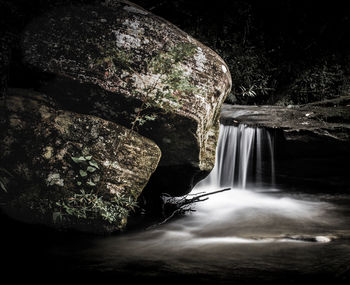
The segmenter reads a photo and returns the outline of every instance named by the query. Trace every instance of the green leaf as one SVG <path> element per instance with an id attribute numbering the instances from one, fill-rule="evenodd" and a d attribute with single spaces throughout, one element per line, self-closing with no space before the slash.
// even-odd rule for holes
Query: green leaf
<path id="1" fill-rule="evenodd" d="M 90 179 L 86 184 L 90 186 L 96 186 L 95 182 L 94 184 Z"/>
<path id="2" fill-rule="evenodd" d="M 74 162 L 77 163 L 81 163 L 87 160 L 82 156 L 79 157 L 71 157 Z"/>
<path id="3" fill-rule="evenodd" d="M 92 158 L 91 154 L 90 156 L 85 156 L 86 161 L 87 160 L 91 160 Z"/>
<path id="4" fill-rule="evenodd" d="M 92 166 L 88 166 L 87 169 L 87 171 L 92 173 L 96 171 L 96 168 Z"/>
<path id="5" fill-rule="evenodd" d="M 86 172 L 83 170 L 79 170 L 79 173 L 81 177 L 86 177 L 87 176 L 87 172 Z"/>
<path id="6" fill-rule="evenodd" d="M 90 165 L 98 169 L 99 169 L 99 167 L 96 161 L 94 160 L 90 160 L 89 163 Z"/>
<path id="7" fill-rule="evenodd" d="M 82 184 L 82 182 L 78 181 L 77 184 L 79 186 L 83 185 Z"/>

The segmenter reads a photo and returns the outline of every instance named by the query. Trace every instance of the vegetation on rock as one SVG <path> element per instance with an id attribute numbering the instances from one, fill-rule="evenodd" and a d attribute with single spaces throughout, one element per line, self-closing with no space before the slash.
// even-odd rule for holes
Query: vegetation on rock
<path id="1" fill-rule="evenodd" d="M 166 169 L 158 175 L 166 181 L 164 186 L 157 180 L 159 189 L 187 187 L 185 191 L 191 190 L 199 171 L 209 171 L 213 165 L 221 105 L 227 96 L 226 102 L 237 104 L 264 104 L 291 105 L 322 101 L 335 104 L 334 98 L 349 93 L 350 68 L 348 63 L 349 55 L 349 18 L 337 7 L 334 15 L 328 15 L 328 10 L 323 5 L 296 4 L 292 0 L 265 2 L 220 0 L 217 5 L 181 0 L 135 0 L 140 4 L 183 28 L 192 38 L 164 20 L 138 8 L 130 9 L 132 4 L 123 1 L 69 0 L 33 1 L 29 4 L 22 0 L 8 1 L 1 1 L 2 38 L 0 44 L 0 58 L 4 59 L 0 67 L 1 94 L 6 95 L 7 85 L 34 88 L 47 91 L 48 99 L 57 98 L 60 108 L 81 113 L 80 115 L 58 110 L 58 106 L 50 106 L 56 111 L 55 115 L 47 113 L 48 104 L 39 100 L 41 107 L 23 117 L 14 111 L 0 123 L 10 131 L 3 136 L 0 175 L 0 195 L 11 199 L 11 208 L 30 212 L 57 225 L 66 226 L 73 225 L 100 228 L 124 228 L 129 211 L 135 208 L 135 202 L 159 160 L 160 154 L 158 147 L 152 148 L 152 159 L 134 160 L 148 169 L 139 180 L 131 174 L 138 167 L 125 159 L 133 150 L 134 130 L 157 142 L 164 153 L 161 164 Z M 334 116 L 321 107 L 308 105 L 297 111 L 292 107 L 282 111 L 284 115 L 293 117 L 291 130 L 298 129 L 337 140 L 348 140 L 347 126 L 333 123 L 347 119 L 348 108 L 342 106 Z M 125 126 L 117 136 L 110 136 L 112 121 Z M 102 148 L 107 146 L 108 154 L 91 151 L 96 143 Z M 82 114 L 96 115 L 99 124 L 91 126 L 88 121 L 96 119 Z M 315 21 L 308 32 L 304 27 L 305 21 Z M 16 142 L 22 134 L 34 140 Z M 214 52 L 193 38 L 198 39 L 222 56 L 225 62 Z M 19 160 L 12 168 L 8 155 Z M 342 23 L 343 35 L 337 28 L 337 23 Z M 230 72 L 233 80 L 233 89 L 227 97 L 231 86 Z M 280 112 L 280 107 L 266 110 Z M 29 103 L 25 112 L 33 111 Z M 24 184 L 11 184 L 17 179 Z M 22 161 L 27 154 L 28 161 Z M 96 129 L 104 131 L 100 135 Z M 278 8 L 276 14 L 272 8 Z M 339 22 L 333 20 L 339 16 Z"/>
<path id="2" fill-rule="evenodd" d="M 199 173 L 210 171 L 215 163 L 215 149 L 218 131 L 220 108 L 231 87 L 231 77 L 226 64 L 218 54 L 165 20 L 143 10 L 130 8 L 132 4 L 121 1 L 112 1 L 100 4 L 72 6 L 63 5 L 45 12 L 29 24 L 24 30 L 22 39 L 23 60 L 27 68 L 49 77 L 53 76 L 51 80 L 46 78 L 38 82 L 39 90 L 56 99 L 64 109 L 80 113 L 90 114 L 122 125 L 154 141 L 162 151 L 160 167 L 168 167 L 169 193 L 174 193 L 182 189 L 184 193 L 192 189 L 195 177 Z M 80 32 L 84 24 L 84 33 Z M 50 25 L 43 24 L 50 21 Z"/>
<path id="3" fill-rule="evenodd" d="M 120 126 L 93 116 L 78 114 L 53 108 L 54 103 L 42 94 L 31 91 L 15 89 L 10 91 L 11 96 L 6 99 L 6 104 L 1 105 L 0 125 L 5 131 L 0 134 L 3 143 L 0 147 L 0 162 L 3 167 L 0 171 L 0 198 L 2 208 L 11 216 L 20 220 L 45 224 L 60 228 L 72 228 L 92 232 L 108 232 L 124 229 L 129 213 L 135 208 L 137 199 L 157 165 L 161 155 L 158 147 L 151 141 L 131 131 L 126 140 L 123 135 L 129 130 Z M 4 169 L 12 169 L 10 173 Z"/>

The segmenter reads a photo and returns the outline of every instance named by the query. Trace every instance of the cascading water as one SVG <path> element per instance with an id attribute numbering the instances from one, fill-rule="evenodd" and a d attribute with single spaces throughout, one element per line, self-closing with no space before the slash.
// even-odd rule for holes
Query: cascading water
<path id="1" fill-rule="evenodd" d="M 221 125 L 218 142 L 216 160 L 214 168 L 205 180 L 200 182 L 197 187 L 205 186 L 220 187 L 231 187 L 246 188 L 248 183 L 257 186 L 261 186 L 262 182 L 268 183 L 273 186 L 275 182 L 274 148 L 273 137 L 269 130 L 256 127 L 251 127 L 241 124 L 237 126 L 229 126 Z"/>
<path id="2" fill-rule="evenodd" d="M 292 273 L 298 273 L 302 276 L 313 276 L 307 281 L 314 281 L 313 274 L 336 276 L 350 267 L 350 247 L 347 242 L 350 238 L 350 216 L 345 199 L 350 200 L 348 196 L 335 196 L 290 192 L 262 186 L 274 184 L 274 136 L 267 130 L 240 125 L 236 127 L 222 125 L 217 150 L 217 158 L 215 168 L 207 178 L 196 186 L 193 192 L 212 192 L 223 187 L 232 189 L 212 195 L 208 199 L 193 205 L 194 212 L 180 219 L 172 220 L 152 229 L 132 232 L 100 239 L 92 243 L 90 239 L 85 247 L 81 244 L 62 246 L 61 239 L 56 249 L 49 252 L 59 252 L 59 256 L 70 256 L 74 248 L 74 262 L 78 256 L 83 260 L 81 268 L 87 270 L 121 274 L 129 282 L 136 274 L 143 283 L 145 278 L 162 277 L 161 281 L 170 282 L 177 276 L 182 276 L 185 281 L 191 275 L 211 281 L 204 284 L 220 284 L 220 277 L 223 284 L 246 284 L 259 278 L 263 284 L 280 284 L 285 282 L 270 283 L 272 279 L 279 280 L 288 277 L 288 285 Z M 334 238 L 336 242 L 328 242 Z"/>

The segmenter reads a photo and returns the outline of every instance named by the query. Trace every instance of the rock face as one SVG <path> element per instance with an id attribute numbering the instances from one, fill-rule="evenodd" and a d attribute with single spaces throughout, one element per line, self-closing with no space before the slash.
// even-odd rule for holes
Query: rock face
<path id="1" fill-rule="evenodd" d="M 157 145 L 150 140 L 117 124 L 89 115 L 85 115 L 59 110 L 52 100 L 42 94 L 21 89 L 9 91 L 9 97 L 1 101 L 0 118 L 1 138 L 0 159 L 2 182 L 7 181 L 1 191 L 0 196 L 7 212 L 18 219 L 52 225 L 56 227 L 65 227 L 97 232 L 107 232 L 121 229 L 125 226 L 128 213 L 158 164 L 161 154 Z"/>
<path id="2" fill-rule="evenodd" d="M 350 96 L 344 96 L 339 98 L 300 106 L 291 106 L 287 107 L 275 106 L 248 106 L 224 104 L 222 109 L 221 120 L 222 124 L 230 124 L 241 123 L 253 126 L 259 126 L 269 128 L 282 130 L 286 139 L 290 141 L 302 141 L 307 142 L 331 140 L 341 142 L 350 142 Z"/>
<path id="3" fill-rule="evenodd" d="M 32 22 L 25 30 L 23 38 L 23 47 L 24 61 L 36 71 L 45 74 L 45 84 L 41 86 L 45 93 L 55 98 L 63 108 L 82 113 L 91 114 L 126 126 L 155 141 L 162 151 L 162 158 L 153 183 L 166 192 L 174 194 L 184 194 L 191 189 L 194 177 L 199 173 L 210 171 L 214 164 L 221 106 L 231 87 L 231 77 L 227 66 L 217 54 L 168 22 L 127 1 L 106 1 L 100 4 L 58 7 Z"/>
<path id="4" fill-rule="evenodd" d="M 343 192 L 350 191 L 350 183 L 348 178 L 350 154 L 350 95 L 336 99 L 313 103 L 302 106 L 291 106 L 287 107 L 273 106 L 248 106 L 228 105 L 224 104 L 221 116 L 221 122 L 228 125 L 241 123 L 251 126 L 258 126 L 268 128 L 274 131 L 276 176 L 276 183 L 290 187 L 304 187 L 309 191 L 314 189 L 318 191 L 338 191 Z"/>

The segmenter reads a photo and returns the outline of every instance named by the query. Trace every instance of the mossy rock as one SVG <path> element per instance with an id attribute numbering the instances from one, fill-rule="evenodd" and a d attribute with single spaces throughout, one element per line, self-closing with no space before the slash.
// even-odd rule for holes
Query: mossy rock
<path id="1" fill-rule="evenodd" d="M 59 110 L 54 102 L 44 95 L 28 90 L 10 90 L 8 98 L 1 101 L 0 129 L 4 130 L 1 134 L 0 157 L 1 168 L 8 171 L 6 190 L 1 192 L 1 199 L 5 205 L 5 210 L 11 215 L 23 220 L 43 223 L 58 227 L 83 229 L 87 231 L 100 232 L 119 230 L 124 228 L 128 214 L 159 162 L 161 153 L 157 145 L 150 140 L 124 127 L 97 117 Z"/>
<path id="2" fill-rule="evenodd" d="M 188 192 L 192 187 L 194 175 L 201 172 L 209 172 L 214 164 L 221 106 L 231 88 L 231 77 L 227 65 L 215 52 L 165 20 L 127 1 L 106 1 L 101 4 L 60 6 L 32 21 L 25 30 L 23 36 L 23 45 L 24 62 L 36 71 L 52 75 L 41 87 L 47 94 L 56 98 L 64 108 L 72 111 L 88 113 L 130 127 L 137 120 L 136 128 L 139 133 L 155 141 L 162 151 L 160 168 L 167 169 L 166 188 L 161 187 L 163 192 L 174 193 L 178 191 Z M 142 118 L 137 117 L 141 110 Z M 164 178 L 164 174 L 157 177 Z"/>

